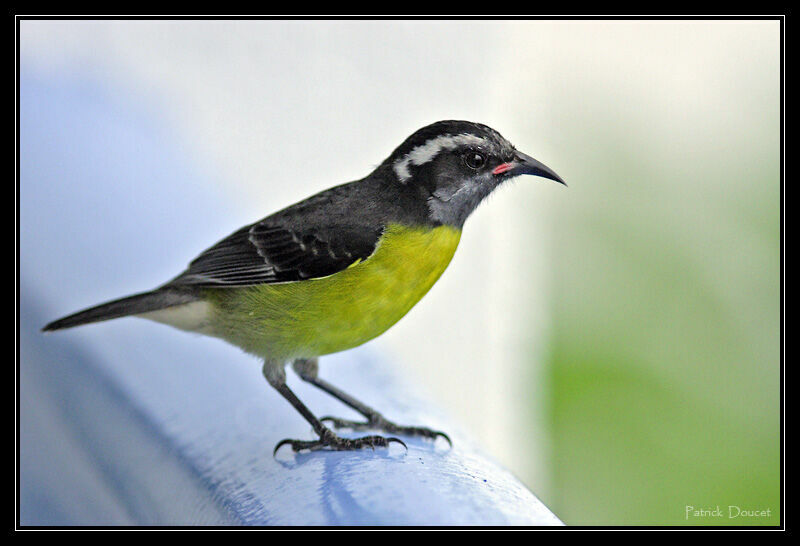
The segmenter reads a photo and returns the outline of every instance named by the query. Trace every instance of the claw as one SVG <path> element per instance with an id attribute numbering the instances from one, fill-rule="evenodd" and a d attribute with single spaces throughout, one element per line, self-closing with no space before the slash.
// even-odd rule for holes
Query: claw
<path id="1" fill-rule="evenodd" d="M 316 441 L 283 440 L 276 445 L 273 456 L 277 453 L 278 449 L 286 444 L 290 444 L 295 452 L 305 449 L 316 450 L 327 448 L 331 450 L 353 450 L 369 446 L 373 451 L 376 446 L 387 447 L 389 443 L 395 442 L 401 444 L 407 452 L 408 446 L 401 439 L 394 437 L 368 436 L 355 439 L 340 438 L 332 433 Z M 451 449 L 453 444 L 450 438 L 446 433 L 422 427 L 413 427 L 399 426 L 381 417 L 377 418 L 372 418 L 364 422 L 351 421 L 331 416 L 320 417 L 320 422 L 328 422 L 334 429 L 347 428 L 356 431 L 370 429 L 378 429 L 387 432 L 427 438 L 434 441 L 441 436 L 448 444 Z"/>
<path id="2" fill-rule="evenodd" d="M 387 443 L 387 448 L 389 443 L 394 442 L 398 443 L 404 447 L 406 451 L 407 452 L 408 452 L 408 448 L 406 444 L 401 440 L 395 437 L 390 437 L 386 439 Z"/>
<path id="3" fill-rule="evenodd" d="M 288 439 L 284 439 L 277 443 L 273 451 L 273 458 L 277 454 L 278 450 L 283 446 L 287 444 L 293 444 L 295 440 Z M 293 451 L 297 451 L 293 447 Z"/>
<path id="4" fill-rule="evenodd" d="M 375 417 L 370 417 L 368 421 L 362 422 L 347 420 L 331 416 L 325 416 L 320 419 L 321 422 L 328 422 L 335 429 L 347 428 L 356 431 L 372 429 L 375 430 L 382 430 L 386 432 L 422 437 L 431 439 L 435 441 L 438 437 L 442 437 L 452 449 L 453 443 L 449 436 L 445 433 L 441 431 L 437 431 L 422 427 L 404 426 L 397 425 L 387 420 L 381 416 Z"/>
<path id="5" fill-rule="evenodd" d="M 445 440 L 446 440 L 450 448 L 452 448 L 453 444 L 449 436 L 445 433 L 441 431 L 434 431 L 434 436 L 433 438 L 435 442 L 436 438 L 441 437 Z"/>
<path id="6" fill-rule="evenodd" d="M 274 448 L 273 453 L 273 457 L 275 457 L 278 451 L 287 441 L 288 440 L 283 440 L 279 442 L 278 442 Z"/>
<path id="7" fill-rule="evenodd" d="M 287 444 L 291 445 L 293 451 L 297 452 L 307 448 L 312 451 L 327 448 L 334 451 L 354 450 L 369 447 L 374 451 L 376 447 L 387 447 L 393 442 L 399 443 L 408 451 L 407 445 L 400 439 L 393 437 L 386 438 L 381 436 L 368 436 L 354 439 L 342 438 L 331 433 L 325 434 L 319 440 L 313 441 L 306 441 L 287 439 L 280 441 L 275 447 L 273 451 L 273 458 L 281 447 Z"/>

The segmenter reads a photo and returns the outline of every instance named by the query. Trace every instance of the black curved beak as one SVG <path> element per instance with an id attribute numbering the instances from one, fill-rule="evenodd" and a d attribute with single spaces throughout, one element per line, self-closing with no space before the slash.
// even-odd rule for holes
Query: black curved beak
<path id="1" fill-rule="evenodd" d="M 550 179 L 566 186 L 568 185 L 551 169 L 542 163 L 531 157 L 521 152 L 517 151 L 515 160 L 511 163 L 511 167 L 508 172 L 513 176 L 527 174 Z"/>

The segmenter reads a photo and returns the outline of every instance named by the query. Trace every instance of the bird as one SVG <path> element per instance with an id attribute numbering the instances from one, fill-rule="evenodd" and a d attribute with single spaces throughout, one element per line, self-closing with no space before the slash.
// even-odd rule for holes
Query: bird
<path id="1" fill-rule="evenodd" d="M 434 286 L 453 258 L 466 220 L 485 198 L 509 180 L 520 175 L 533 175 L 567 185 L 554 171 L 532 157 L 520 152 L 496 130 L 480 123 L 444 119 L 415 131 L 366 177 L 324 190 L 232 233 L 197 256 L 181 274 L 157 288 L 92 307 L 46 324 L 42 331 L 53 331 L 126 316 L 145 318 L 183 330 L 220 338 L 263 360 L 262 375 L 310 424 L 318 438 L 311 440 L 284 439 L 276 444 L 273 455 L 286 444 L 295 452 L 320 450 L 343 451 L 389 446 L 395 442 L 406 445 L 398 436 L 419 437 L 434 441 L 441 437 L 453 445 L 447 433 L 420 426 L 399 426 L 379 412 L 319 377 L 319 357 L 356 347 L 380 335 L 402 318 Z M 288 365 L 304 380 L 362 414 L 363 422 L 328 416 L 319 418 L 287 387 L 285 370 Z M 397 436 L 372 435 L 349 439 L 336 433 L 343 428 L 359 431 L 379 431 Z"/>

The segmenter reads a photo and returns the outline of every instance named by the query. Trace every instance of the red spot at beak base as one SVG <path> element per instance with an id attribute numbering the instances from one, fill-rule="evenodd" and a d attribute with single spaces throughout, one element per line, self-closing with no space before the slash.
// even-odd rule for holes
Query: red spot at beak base
<path id="1" fill-rule="evenodd" d="M 494 175 L 498 175 L 503 173 L 511 169 L 512 167 L 511 163 L 503 163 L 494 168 L 494 170 L 492 171 Z"/>

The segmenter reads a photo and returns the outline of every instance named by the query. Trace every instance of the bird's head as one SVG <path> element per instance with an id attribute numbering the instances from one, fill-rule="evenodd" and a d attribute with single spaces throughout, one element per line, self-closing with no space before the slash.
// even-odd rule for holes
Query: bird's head
<path id="1" fill-rule="evenodd" d="M 460 227 L 481 201 L 503 182 L 518 175 L 528 174 L 551 179 L 565 185 L 564 181 L 551 169 L 529 156 L 516 150 L 513 145 L 492 128 L 478 123 L 448 120 L 436 122 L 417 131 L 405 140 L 381 165 L 390 170 L 397 183 L 406 185 L 418 191 L 427 199 L 431 221 Z"/>

